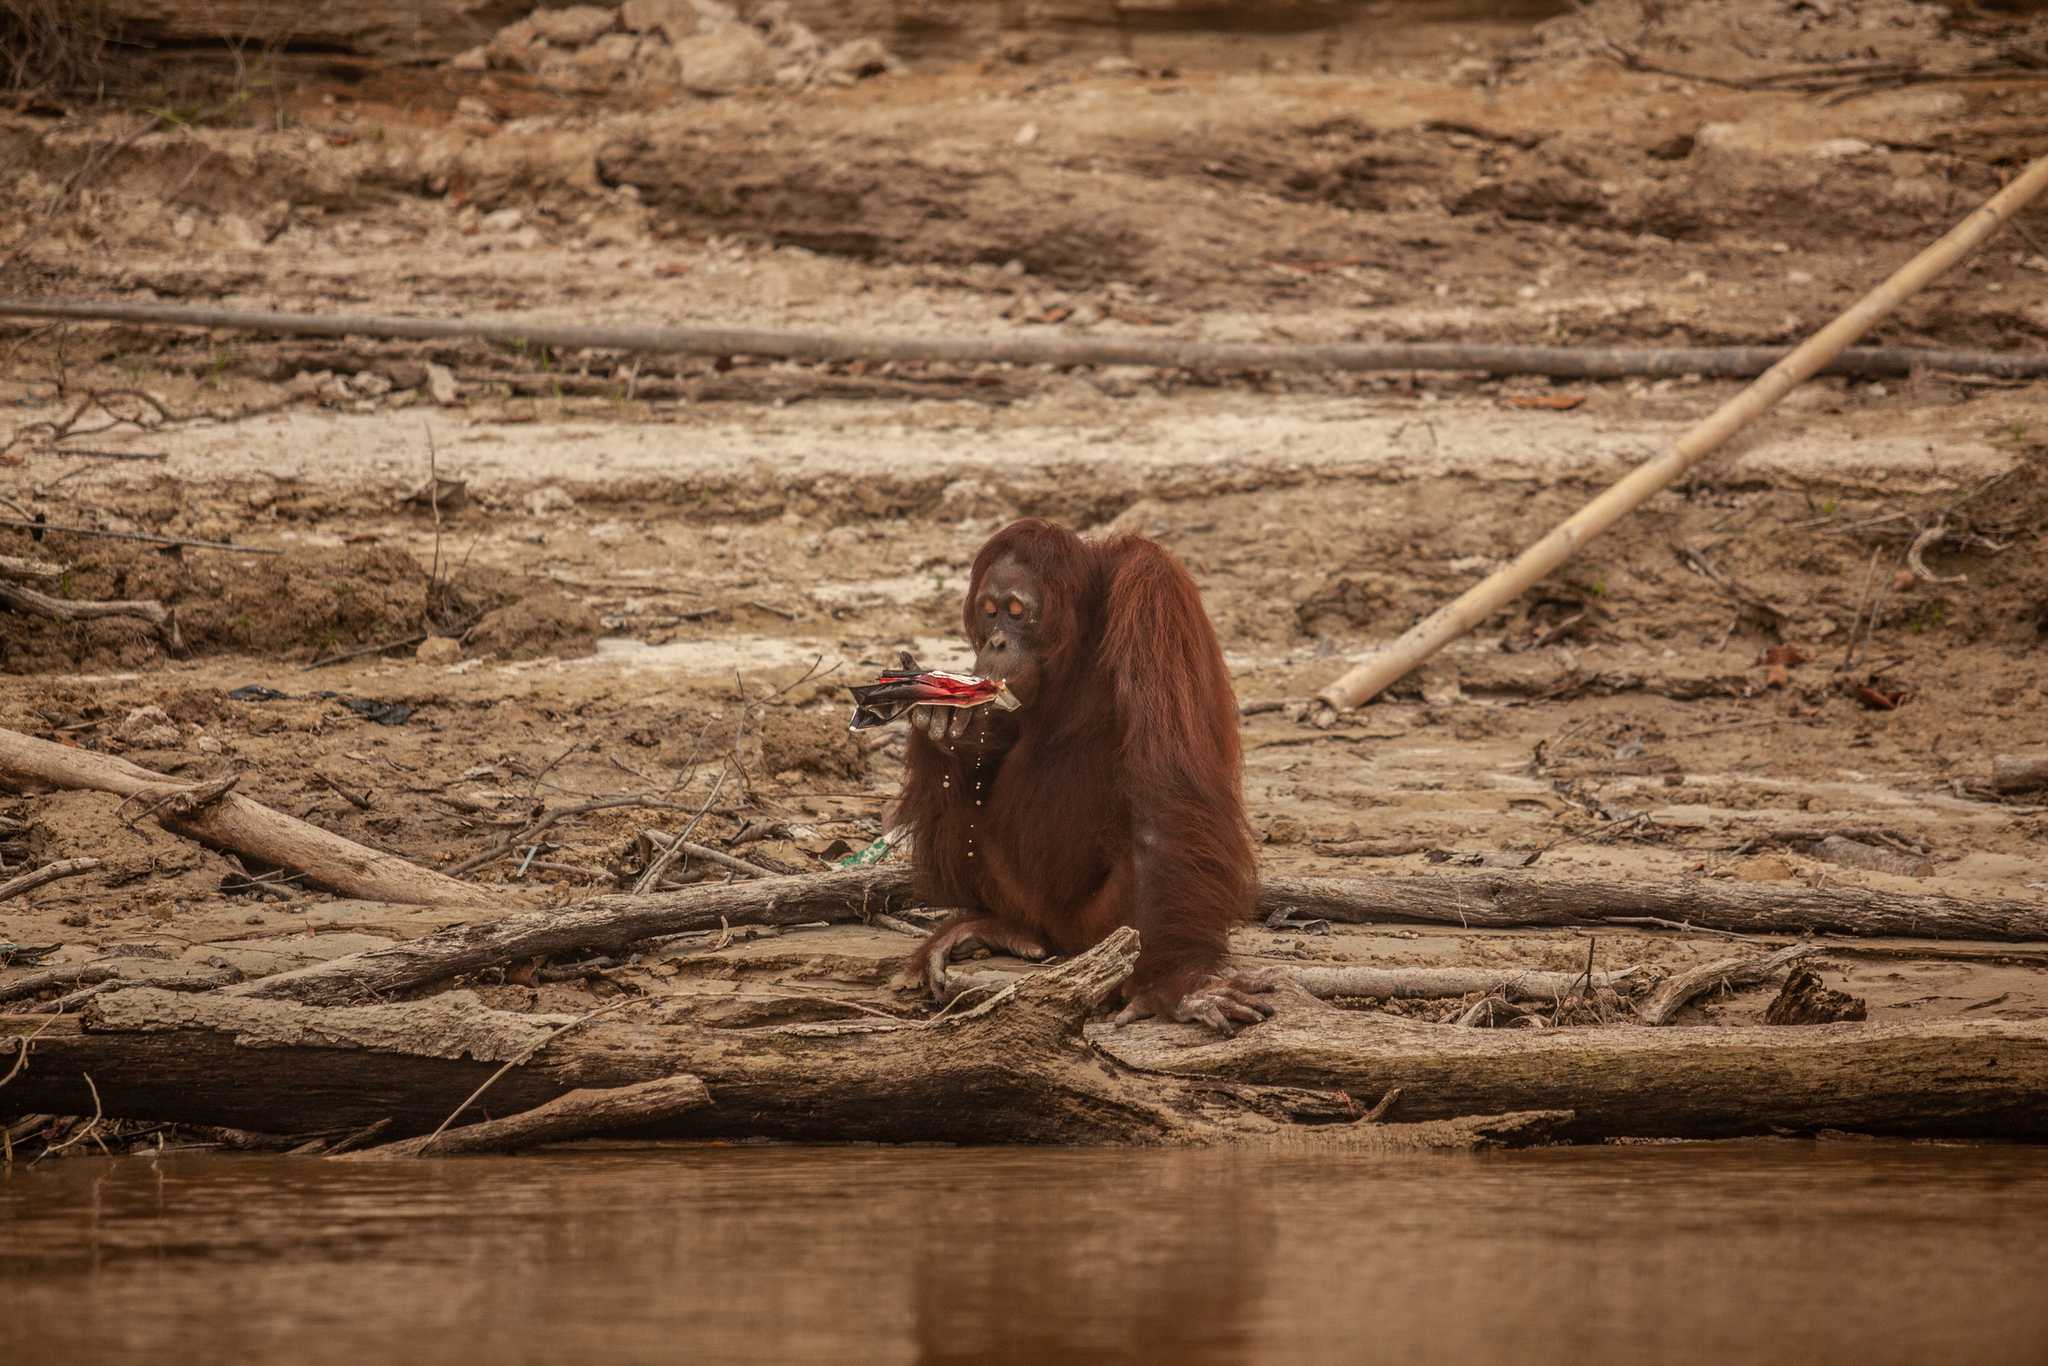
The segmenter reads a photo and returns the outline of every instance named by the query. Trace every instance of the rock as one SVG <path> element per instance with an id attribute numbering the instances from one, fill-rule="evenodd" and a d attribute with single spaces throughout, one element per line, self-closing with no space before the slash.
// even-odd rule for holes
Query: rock
<path id="1" fill-rule="evenodd" d="M 488 103 L 474 96 L 464 96 L 457 101 L 456 110 L 459 115 L 480 121 L 495 123 L 497 115 Z"/>
<path id="2" fill-rule="evenodd" d="M 980 479 L 966 478 L 950 482 L 942 491 L 933 517 L 940 522 L 955 522 L 991 516 L 1012 516 L 1013 504 L 996 487 Z"/>
<path id="3" fill-rule="evenodd" d="M 600 92 L 633 83 L 641 73 L 636 53 L 643 40 L 631 34 L 616 33 L 605 35 L 589 46 L 573 52 L 553 55 L 541 64 L 538 74 L 542 80 L 572 90 Z"/>
<path id="4" fill-rule="evenodd" d="M 887 73 L 894 65 L 891 56 L 878 40 L 871 38 L 860 38 L 843 43 L 829 51 L 819 60 L 818 75 L 820 79 L 845 84 Z"/>
<path id="5" fill-rule="evenodd" d="M 1800 1025 L 1863 1020 L 1867 1018 L 1867 1006 L 1864 1000 L 1824 986 L 1818 975 L 1808 969 L 1801 967 L 1793 970 L 1777 998 L 1767 1007 L 1764 1019 L 1768 1025 Z"/>
<path id="6" fill-rule="evenodd" d="M 697 5 L 688 0 L 625 0 L 619 11 L 619 22 L 627 32 L 663 36 L 672 44 L 680 45 L 700 31 L 706 22 Z"/>
<path id="7" fill-rule="evenodd" d="M 1265 840 L 1269 843 L 1284 845 L 1298 845 L 1306 842 L 1308 836 L 1304 824 L 1294 817 L 1282 815 L 1271 820 L 1265 830 Z"/>
<path id="8" fill-rule="evenodd" d="M 181 734 L 169 715 L 160 706 L 148 705 L 129 712 L 117 728 L 116 735 L 131 747 L 150 749 L 172 748 L 180 744 Z"/>
<path id="9" fill-rule="evenodd" d="M 721 95 L 772 82 L 775 69 L 775 55 L 762 35 L 744 24 L 730 23 L 711 28 L 688 41 L 680 51 L 680 74 L 683 87 L 696 94 Z"/>
<path id="10" fill-rule="evenodd" d="M 448 64 L 452 69 L 468 71 L 478 71 L 487 69 L 489 65 L 489 48 L 483 44 L 464 51 L 451 59 Z"/>
<path id="11" fill-rule="evenodd" d="M 416 661 L 424 665 L 443 666 L 456 663 L 462 657 L 462 647 L 459 641 L 449 637 L 431 636 L 421 643 L 416 652 Z"/>
<path id="12" fill-rule="evenodd" d="M 601 623 L 596 612 L 588 605 L 555 589 L 544 589 L 484 615 L 469 636 L 470 651 L 513 661 L 550 656 L 567 658 L 594 654 Z"/>
<path id="13" fill-rule="evenodd" d="M 446 407 L 455 405 L 459 400 L 459 389 L 453 373 L 448 367 L 430 362 L 425 365 L 425 383 L 429 395 L 436 404 Z"/>
<path id="14" fill-rule="evenodd" d="M 1847 160 L 1869 155 L 1875 150 L 1872 144 L 1857 138 L 1844 137 L 1824 141 L 1812 147 L 1810 153 L 1814 158 L 1824 160 Z"/>
<path id="15" fill-rule="evenodd" d="M 517 230 L 524 223 L 524 214 L 519 208 L 507 207 L 485 214 L 478 224 L 482 230 L 500 233 L 509 233 Z"/>
<path id="16" fill-rule="evenodd" d="M 172 229 L 174 237 L 180 240 L 190 240 L 196 232 L 196 220 L 193 214 L 188 212 L 179 215 L 174 221 Z"/>
<path id="17" fill-rule="evenodd" d="M 535 22 L 530 17 L 514 22 L 499 30 L 484 46 L 488 66 L 497 68 L 524 67 L 533 60 L 533 49 L 541 44 Z"/>
<path id="18" fill-rule="evenodd" d="M 1780 856 L 1767 854 L 1748 858 L 1730 868 L 1730 875 L 1734 880 L 1751 882 L 1792 880 L 1798 875 L 1790 861 Z"/>
<path id="19" fill-rule="evenodd" d="M 381 397 L 392 391 L 393 385 L 390 379 L 375 371 L 366 370 L 356 373 L 348 382 L 350 391 L 357 396 L 373 398 Z"/>
<path id="20" fill-rule="evenodd" d="M 225 746 L 221 740 L 209 735 L 201 735 L 196 742 L 197 749 L 202 753 L 210 755 L 218 755 L 225 752 Z"/>
<path id="21" fill-rule="evenodd" d="M 529 514 L 538 517 L 552 513 L 568 511 L 576 506 L 572 496 L 558 486 L 551 484 L 540 487 L 530 492 L 524 500 L 524 505 Z"/>
<path id="22" fill-rule="evenodd" d="M 577 5 L 564 8 L 535 10 L 524 23 L 530 25 L 535 36 L 552 46 L 560 48 L 578 48 L 593 43 L 611 31 L 620 20 L 617 10 L 591 5 Z"/>
<path id="23" fill-rule="evenodd" d="M 1810 852 L 1814 857 L 1839 865 L 1901 876 L 1920 878 L 1931 876 L 1934 870 L 1932 861 L 1925 857 L 1836 835 L 1831 835 L 1815 843 Z"/>

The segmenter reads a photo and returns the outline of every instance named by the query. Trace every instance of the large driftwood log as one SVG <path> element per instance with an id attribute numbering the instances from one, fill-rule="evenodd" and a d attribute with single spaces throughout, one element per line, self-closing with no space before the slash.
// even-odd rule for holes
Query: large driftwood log
<path id="1" fill-rule="evenodd" d="M 659 1131 L 679 1136 L 894 1141 L 1164 1143 L 1258 1140 L 1301 1120 L 1328 1124 L 1357 1113 L 1345 1095 L 1133 1074 L 1081 1040 L 1082 1022 L 1127 974 L 1136 956 L 1136 933 L 1123 929 L 1092 951 L 1034 976 L 985 1004 L 935 1021 L 870 1020 L 739 1031 L 597 1019 L 549 1041 L 548 1035 L 574 1017 L 520 1015 L 486 1009 L 468 993 L 456 991 L 413 1003 L 324 1008 L 277 1001 L 135 989 L 97 997 L 83 1011 L 82 1029 L 64 1019 L 34 1040 L 28 1066 L 0 1095 L 0 1120 L 11 1114 L 93 1112 L 83 1075 L 93 1076 L 104 1113 L 277 1132 L 348 1131 L 387 1117 L 398 1135 L 430 1131 L 502 1063 L 526 1057 L 492 1085 L 481 1104 L 499 1114 L 527 1110 L 578 1089 L 606 1089 L 690 1073 L 710 1087 L 712 1105 L 665 1121 Z M 41 1017 L 27 1024 L 0 1019 L 0 1076 L 12 1065 L 20 1038 L 51 1023 Z"/>
<path id="2" fill-rule="evenodd" d="M 503 892 L 488 893 L 403 859 L 371 849 L 281 813 L 231 791 L 209 796 L 208 788 L 180 782 L 115 757 L 59 745 L 0 728 L 0 783 L 104 791 L 135 801 L 138 814 L 150 813 L 171 832 L 302 873 L 313 883 L 355 897 L 401 903 L 457 905 L 507 897 Z"/>
<path id="3" fill-rule="evenodd" d="M 1340 1011 L 1297 996 L 1266 1022 L 1221 1040 L 1147 1022 L 1120 1030 L 1092 1025 L 1088 1036 L 1104 1051 L 1136 1067 L 1264 1084 L 1341 1088 L 1364 1098 L 1401 1088 L 1395 1119 L 1420 1120 L 1499 1109 L 1569 1109 L 1575 1117 L 1561 1128 L 1564 1137 L 1718 1137 L 1830 1129 L 1913 1136 L 2048 1137 L 2048 1021 L 1942 1020 L 1895 1024 L 1657 1028 L 1633 1025 L 1535 1030 L 1460 1029 L 1373 1013 Z"/>

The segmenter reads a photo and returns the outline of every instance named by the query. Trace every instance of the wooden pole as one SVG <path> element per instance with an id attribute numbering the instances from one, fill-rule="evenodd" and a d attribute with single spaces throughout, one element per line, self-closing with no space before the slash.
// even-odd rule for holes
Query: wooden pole
<path id="1" fill-rule="evenodd" d="M 1320 719 L 1326 720 L 1333 711 L 1362 705 L 1563 564 L 1587 543 L 1713 452 L 1803 381 L 1813 376 L 1897 307 L 1994 235 L 2018 210 L 2048 188 L 2048 157 L 2043 157 L 1962 222 L 1679 439 L 1668 452 L 1638 467 L 1528 548 L 1519 557 L 1416 625 L 1390 646 L 1368 658 L 1318 694 Z"/>

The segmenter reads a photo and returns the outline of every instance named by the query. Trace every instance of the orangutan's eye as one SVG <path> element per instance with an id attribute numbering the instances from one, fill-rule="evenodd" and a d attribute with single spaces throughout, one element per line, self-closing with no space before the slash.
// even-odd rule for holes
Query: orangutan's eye
<path id="1" fill-rule="evenodd" d="M 983 612 L 987 615 L 992 617 L 996 615 L 997 611 L 997 607 L 993 598 L 984 598 L 981 605 Z"/>
<path id="2" fill-rule="evenodd" d="M 1012 598 L 1008 606 L 1008 613 L 1013 618 L 1020 618 L 1024 613 L 1024 607 L 1021 600 Z"/>

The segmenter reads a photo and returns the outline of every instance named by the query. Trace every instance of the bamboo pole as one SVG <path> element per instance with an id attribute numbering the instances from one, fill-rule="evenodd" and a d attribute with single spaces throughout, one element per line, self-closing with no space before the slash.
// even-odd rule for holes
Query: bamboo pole
<path id="1" fill-rule="evenodd" d="M 1563 564 L 1587 543 L 1714 451 L 1802 382 L 1814 375 L 1888 314 L 1995 234 L 2018 210 L 2048 188 L 2048 156 L 2034 162 L 2008 186 L 1819 332 L 1815 333 L 1746 388 L 1678 439 L 1670 451 L 1638 467 L 1528 548 L 1519 557 L 1416 625 L 1391 645 L 1369 657 L 1318 694 L 1318 719 L 1326 721 L 1334 711 L 1362 705 Z"/>
<path id="2" fill-rule="evenodd" d="M 1436 343 L 1341 343 L 1307 344 L 1215 343 L 1144 335 L 952 337 L 708 327 L 588 326 L 544 321 L 294 313 L 93 301 L 0 299 L 0 316 L 231 329 L 272 334 L 406 340 L 463 340 L 668 354 L 733 355 L 818 362 L 845 361 L 1073 366 L 1128 365 L 1203 371 L 1462 372 L 1578 379 L 1699 376 L 1738 379 L 1758 374 L 1788 355 L 1782 347 L 1622 348 Z M 1832 356 L 1831 372 L 1862 377 L 1901 376 L 1921 368 L 2027 379 L 2048 376 L 2048 354 L 1876 346 Z"/>

